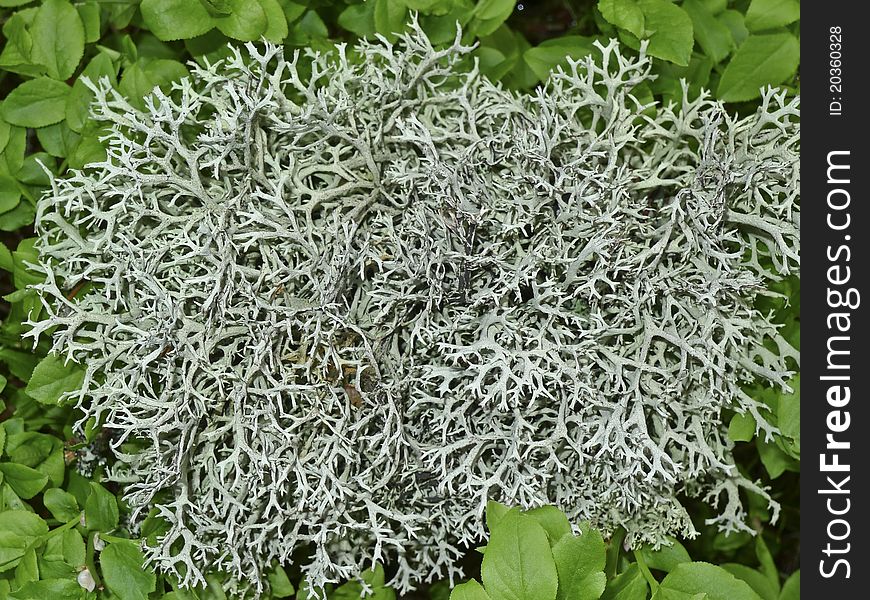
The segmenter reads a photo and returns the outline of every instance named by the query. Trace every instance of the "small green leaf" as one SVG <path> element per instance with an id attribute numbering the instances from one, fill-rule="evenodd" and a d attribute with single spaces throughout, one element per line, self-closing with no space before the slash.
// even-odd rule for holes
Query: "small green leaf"
<path id="1" fill-rule="evenodd" d="M 80 136 L 69 128 L 64 120 L 56 124 L 40 128 L 36 130 L 37 137 L 41 145 L 46 152 L 52 156 L 61 158 L 65 157 L 74 150 L 80 138 Z"/>
<path id="2" fill-rule="evenodd" d="M 90 531 L 95 531 L 109 532 L 113 530 L 118 526 L 119 516 L 117 501 L 114 495 L 98 483 L 90 482 L 91 492 L 88 496 L 85 502 L 85 522 L 86 528 Z"/>
<path id="3" fill-rule="evenodd" d="M 2 106 L 2 116 L 8 123 L 25 127 L 41 127 L 54 124 L 64 119 L 66 99 L 70 92 L 70 87 L 64 83 L 45 77 L 41 77 L 23 83 L 10 92 Z"/>
<path id="4" fill-rule="evenodd" d="M 85 42 L 89 44 L 99 42 L 101 35 L 101 29 L 100 6 L 96 0 L 89 0 L 76 6 L 80 18 L 84 27 Z"/>
<path id="5" fill-rule="evenodd" d="M 775 444 L 766 442 L 760 438 L 756 438 L 756 444 L 759 455 L 764 466 L 771 478 L 775 479 L 781 476 L 787 470 L 798 472 L 800 467 L 799 462 L 789 456 Z"/>
<path id="6" fill-rule="evenodd" d="M 242 41 L 251 41 L 259 39 L 267 30 L 267 20 L 266 13 L 259 3 L 248 0 L 227 0 L 227 4 L 230 10 L 230 15 L 214 18 L 214 23 L 221 32 L 231 38 Z"/>
<path id="7" fill-rule="evenodd" d="M 716 63 L 720 62 L 727 57 L 735 46 L 731 33 L 727 26 L 717 19 L 703 4 L 700 0 L 685 0 L 682 5 L 683 8 L 692 20 L 694 37 L 705 53 Z"/>
<path id="8" fill-rule="evenodd" d="M 282 566 L 278 565 L 268 574 L 269 587 L 273 598 L 284 598 L 289 597 L 295 594 L 295 589 Z"/>
<path id="9" fill-rule="evenodd" d="M 546 532 L 533 518 L 518 512 L 511 512 L 501 520 L 492 532 L 484 556 L 481 568 L 481 577 L 488 594 L 495 598 L 510 598 L 516 600 L 555 600 L 558 583 L 556 567 Z"/>
<path id="10" fill-rule="evenodd" d="M 144 23 L 152 33 L 160 39 L 166 41 L 191 38 L 201 35 L 213 28 L 215 23 L 204 6 L 197 0 L 142 0 L 140 7 Z"/>
<path id="11" fill-rule="evenodd" d="M 751 440 L 755 437 L 756 427 L 756 423 L 754 417 L 748 413 L 736 413 L 732 418 L 729 425 L 728 435 L 729 439 L 735 442 L 746 442 Z"/>
<path id="12" fill-rule="evenodd" d="M 572 600 L 576 598 L 587 600 L 597 600 L 605 590 L 606 578 L 604 571 L 606 552 L 604 541 L 598 531 L 586 526 L 579 536 L 565 536 L 552 548 L 558 575 L 559 584 L 557 594 L 557 600 Z"/>
<path id="13" fill-rule="evenodd" d="M 396 34 L 403 31 L 406 23 L 407 9 L 404 3 L 393 0 L 373 0 L 375 4 L 374 9 L 374 21 L 376 31 L 385 37 L 389 40 L 396 40 Z"/>
<path id="14" fill-rule="evenodd" d="M 287 19 L 280 4 L 275 0 L 257 0 L 264 12 L 267 22 L 267 26 L 263 36 L 265 39 L 274 43 L 280 43 L 286 38 L 289 33 Z"/>
<path id="15" fill-rule="evenodd" d="M 81 133 L 88 120 L 90 104 L 94 98 L 93 92 L 81 80 L 86 77 L 96 84 L 103 78 L 107 78 L 112 85 L 116 84 L 117 69 L 111 57 L 106 52 L 100 52 L 91 60 L 74 83 L 66 101 L 65 109 L 66 123 L 73 131 Z"/>
<path id="16" fill-rule="evenodd" d="M 0 471 L 4 476 L 4 480 L 12 489 L 17 495 L 24 499 L 30 499 L 40 492 L 46 485 L 49 479 L 46 475 L 30 467 L 15 463 L 0 463 Z"/>
<path id="17" fill-rule="evenodd" d="M 632 563 L 627 569 L 608 581 L 601 600 L 647 600 L 649 591 L 649 587 L 636 563 Z"/>
<path id="18" fill-rule="evenodd" d="M 745 40 L 730 61 L 721 78 L 717 92 L 719 99 L 728 102 L 746 101 L 759 97 L 761 88 L 768 85 L 778 85 L 793 76 L 797 69 L 800 55 L 800 46 L 797 39 L 790 32 L 764 35 L 752 35 Z"/>
<path id="19" fill-rule="evenodd" d="M 63 490 L 58 488 L 52 488 L 45 491 L 43 498 L 43 502 L 45 506 L 51 513 L 54 518 L 62 522 L 67 522 L 77 517 L 81 512 L 74 496 Z"/>
<path id="20" fill-rule="evenodd" d="M 376 2 L 369 1 L 361 4 L 353 4 L 346 7 L 338 17 L 337 23 L 344 29 L 362 37 L 372 36 L 376 32 L 374 13 Z"/>
<path id="21" fill-rule="evenodd" d="M 778 580 L 774 585 L 765 575 L 758 571 L 745 565 L 730 563 L 725 563 L 720 566 L 738 579 L 746 583 L 760 596 L 762 600 L 778 600 L 779 590 Z"/>
<path id="22" fill-rule="evenodd" d="M 63 459 L 63 443 L 56 436 L 30 431 L 17 433 L 8 435 L 6 451 L 12 461 L 34 469 L 49 477 L 52 484 L 59 485 L 63 482 L 65 470 Z"/>
<path id="23" fill-rule="evenodd" d="M 598 7 L 604 19 L 617 27 L 627 30 L 638 38 L 643 37 L 644 33 L 644 14 L 637 2 L 634 0 L 599 0 Z"/>
<path id="24" fill-rule="evenodd" d="M 65 80 L 72 76 L 84 53 L 85 36 L 84 27 L 78 12 L 67 0 L 44 0 L 35 15 L 30 31 L 32 39 L 32 59 L 46 67 L 48 75 L 55 79 Z"/>
<path id="25" fill-rule="evenodd" d="M 645 16 L 645 35 L 649 40 L 647 51 L 649 55 L 669 61 L 682 66 L 688 65 L 690 60 L 694 43 L 692 21 L 688 14 L 681 8 L 668 0 L 637 0 Z"/>
<path id="26" fill-rule="evenodd" d="M 20 201 L 21 195 L 21 190 L 16 180 L 12 177 L 0 173 L 0 213 L 6 212 L 16 207 Z"/>
<path id="27" fill-rule="evenodd" d="M 796 571 L 784 583 L 778 600 L 800 600 L 800 571 Z"/>
<path id="28" fill-rule="evenodd" d="M 8 510 L 0 513 L 0 572 L 14 568 L 24 555 L 28 546 L 38 538 L 48 532 L 48 526 L 40 517 L 26 510 Z"/>
<path id="29" fill-rule="evenodd" d="M 788 452 L 795 458 L 800 458 L 800 375 L 798 374 L 789 382 L 789 386 L 795 391 L 791 393 L 780 395 L 777 407 L 777 425 L 782 435 L 789 438 L 790 442 L 787 447 Z"/>
<path id="30" fill-rule="evenodd" d="M 77 531 L 73 529 L 68 529 L 63 534 L 61 547 L 64 561 L 71 566 L 76 567 L 84 566 L 86 559 L 86 544 L 81 534 Z"/>
<path id="31" fill-rule="evenodd" d="M 149 594 L 156 590 L 156 575 L 152 570 L 144 567 L 145 558 L 138 544 L 132 541 L 123 540 L 110 543 L 100 554 L 100 568 L 102 572 L 104 583 L 111 593 L 120 600 L 147 600 Z"/>
<path id="32" fill-rule="evenodd" d="M 595 52 L 594 39 L 582 36 L 563 36 L 563 37 L 546 40 L 537 46 L 527 49 L 523 56 L 525 62 L 541 81 L 546 81 L 550 72 L 560 66 L 565 67 L 568 63 L 568 59 L 579 60 Z"/>
<path id="33" fill-rule="evenodd" d="M 719 14 L 715 17 L 728 28 L 730 32 L 735 45 L 738 46 L 742 44 L 750 34 L 745 25 L 745 20 L 743 14 L 735 10 L 726 10 Z"/>
<path id="34" fill-rule="evenodd" d="M 49 354 L 38 363 L 25 390 L 29 396 L 44 404 L 57 405 L 65 393 L 78 390 L 84 381 L 85 371 L 81 366 L 72 361 L 67 361 L 63 358 L 54 354 Z"/>
<path id="35" fill-rule="evenodd" d="M 657 551 L 648 546 L 644 546 L 638 550 L 649 568 L 665 572 L 670 572 L 678 565 L 684 563 L 691 562 L 691 558 L 685 548 L 680 542 L 673 538 L 667 538 L 671 545 L 662 545 Z"/>
<path id="36" fill-rule="evenodd" d="M 689 594 L 696 594 L 705 593 L 710 600 L 761 600 L 757 593 L 745 582 L 736 578 L 726 570 L 712 564 L 701 562 L 679 564 L 661 583 L 660 588 L 666 590 L 672 590 Z"/>
<path id="37" fill-rule="evenodd" d="M 53 578 L 28 583 L 19 589 L 9 594 L 8 600 L 43 600 L 47 599 L 56 600 L 83 600 L 87 597 L 84 589 L 73 579 L 61 579 Z"/>
<path id="38" fill-rule="evenodd" d="M 187 68 L 181 63 L 175 60 L 163 59 L 151 60 L 143 59 L 138 61 L 126 69 L 119 84 L 119 91 L 125 95 L 133 105 L 141 109 L 145 107 L 144 98 L 153 93 L 155 87 L 160 87 L 162 91 L 168 92 L 171 87 L 172 82 L 181 80 L 189 75 Z"/>
<path id="39" fill-rule="evenodd" d="M 490 600 L 490 597 L 481 585 L 475 580 L 473 579 L 469 581 L 458 585 L 450 592 L 449 600 Z"/>
<path id="40" fill-rule="evenodd" d="M 746 25 L 750 32 L 755 32 L 783 27 L 797 21 L 800 17 L 800 3 L 796 0 L 752 0 L 746 15 Z"/>
<path id="41" fill-rule="evenodd" d="M 547 505 L 532 509 L 525 513 L 535 519 L 545 530 L 552 545 L 556 544 L 563 536 L 572 534 L 571 525 L 564 513 L 554 506 Z"/>

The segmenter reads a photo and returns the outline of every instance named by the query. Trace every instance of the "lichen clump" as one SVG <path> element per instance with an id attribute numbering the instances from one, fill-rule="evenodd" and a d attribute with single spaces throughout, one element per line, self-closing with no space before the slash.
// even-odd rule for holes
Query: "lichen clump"
<path id="1" fill-rule="evenodd" d="M 455 576 L 460 549 L 484 535 L 481 514 L 488 498 L 528 506 L 550 503 L 607 531 L 624 525 L 632 543 L 695 533 L 681 497 L 707 498 L 725 530 L 746 529 L 739 489 L 763 490 L 736 472 L 725 420 L 735 411 L 752 413 L 763 436 L 774 432 L 761 405 L 741 389 L 755 380 L 784 388 L 794 350 L 753 302 L 769 283 L 799 269 L 798 101 L 769 89 L 756 115 L 736 118 L 706 96 L 671 107 L 642 105 L 637 89 L 651 80 L 649 59 L 624 57 L 614 42 L 551 77 L 545 86 L 529 94 L 514 94 L 482 77 L 462 44 L 436 51 L 416 27 L 394 46 L 382 41 L 287 59 L 274 47 L 247 46 L 219 64 L 198 68 L 168 96 L 157 91 L 140 112 L 104 83 L 96 86 L 95 118 L 107 127 L 108 158 L 58 181 L 39 204 L 40 260 L 48 281 L 38 287 L 48 312 L 32 333 L 51 331 L 54 350 L 88 368 L 78 405 L 115 435 L 116 478 L 126 481 L 126 500 L 137 511 L 157 510 L 169 526 L 148 555 L 154 565 L 195 585 L 206 568 L 226 569 L 261 589 L 266 568 L 300 550 L 312 586 L 356 575 L 375 561 L 387 562 L 400 592 L 431 576 Z"/>

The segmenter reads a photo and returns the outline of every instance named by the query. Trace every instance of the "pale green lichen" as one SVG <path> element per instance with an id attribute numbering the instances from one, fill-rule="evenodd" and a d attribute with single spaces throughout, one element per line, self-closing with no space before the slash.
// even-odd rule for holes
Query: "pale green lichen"
<path id="1" fill-rule="evenodd" d="M 485 535 L 480 517 L 487 498 L 524 506 L 551 503 L 606 530 L 625 526 L 633 543 L 695 533 L 680 497 L 697 495 L 723 504 L 717 522 L 726 530 L 746 529 L 739 488 L 765 492 L 736 472 L 723 420 L 729 411 L 752 413 L 762 434 L 772 433 L 761 404 L 744 393 L 740 385 L 758 380 L 784 388 L 788 357 L 798 358 L 767 315 L 752 306 L 769 281 L 798 271 L 798 103 L 781 92 L 766 90 L 756 115 L 737 119 L 707 96 L 670 107 L 642 107 L 631 91 L 651 79 L 649 59 L 624 57 L 611 42 L 531 94 L 513 95 L 479 75 L 461 44 L 437 52 L 417 28 L 397 44 L 361 43 L 351 58 L 344 50 L 286 60 L 278 49 L 249 46 L 220 64 L 195 68 L 170 98 L 157 91 L 143 113 L 104 84 L 98 87 L 94 118 L 110 126 L 108 159 L 55 182 L 38 207 L 39 249 L 47 283 L 37 286 L 49 314 L 32 333 L 51 331 L 55 350 L 88 367 L 78 404 L 117 436 L 118 478 L 127 479 L 126 499 L 135 510 L 156 509 L 171 525 L 149 560 L 189 584 L 201 582 L 204 568 L 224 568 L 262 588 L 264 568 L 307 544 L 313 549 L 303 567 L 314 586 L 354 576 L 375 561 L 386 561 L 401 592 L 425 578 L 456 575 L 459 549 Z M 70 301 L 64 292 L 82 281 L 91 282 Z"/>

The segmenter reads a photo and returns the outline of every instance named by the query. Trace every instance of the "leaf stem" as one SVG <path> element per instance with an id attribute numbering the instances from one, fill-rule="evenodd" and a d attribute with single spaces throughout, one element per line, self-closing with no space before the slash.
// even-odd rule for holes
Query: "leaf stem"
<path id="1" fill-rule="evenodd" d="M 652 574 L 642 555 L 643 554 L 634 549 L 633 554 L 642 573 L 649 583 L 652 592 L 654 595 L 660 585 Z"/>

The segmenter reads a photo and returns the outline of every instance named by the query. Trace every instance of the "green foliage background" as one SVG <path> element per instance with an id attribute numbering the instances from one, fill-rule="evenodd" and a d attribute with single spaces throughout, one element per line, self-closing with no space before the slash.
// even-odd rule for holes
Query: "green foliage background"
<path id="1" fill-rule="evenodd" d="M 799 1 L 793 0 L 550 0 L 519 2 L 503 0 L 0 0 L 0 294 L 0 387 L 2 391 L 0 443 L 0 600 L 105 598 L 140 599 L 227 598 L 227 576 L 214 573 L 206 589 L 187 591 L 142 567 L 141 540 L 155 539 L 164 523 L 152 516 L 132 540 L 119 488 L 103 481 L 109 439 L 91 422 L 83 440 L 74 434 L 75 408 L 57 405 L 60 395 L 81 385 L 83 370 L 47 353 L 45 339 L 35 347 L 20 338 L 41 306 L 29 286 L 39 280 L 26 266 L 35 260 L 32 225 L 39 196 L 50 186 L 50 176 L 104 157 L 99 126 L 87 117 L 92 94 L 82 79 L 107 79 L 122 93 L 138 104 L 157 85 L 166 91 L 188 74 L 187 61 L 210 62 L 224 55 L 227 43 L 265 39 L 292 48 L 326 49 L 340 42 L 380 35 L 392 40 L 416 10 L 424 30 L 435 43 L 452 42 L 459 22 L 465 41 L 480 43 L 475 53 L 485 74 L 510 89 L 529 90 L 547 78 L 549 71 L 591 52 L 593 40 L 615 37 L 635 51 L 645 39 L 658 77 L 645 93 L 659 102 L 679 101 L 685 80 L 690 96 L 706 88 L 738 113 L 754 112 L 761 86 L 778 85 L 799 94 Z M 453 589 L 441 581 L 419 591 L 419 598 L 499 599 L 718 600 L 793 600 L 799 597 L 799 547 L 800 379 L 797 375 L 790 395 L 757 387 L 750 392 L 764 401 L 782 434 L 771 440 L 756 439 L 752 418 L 735 415 L 729 429 L 740 469 L 769 487 L 784 509 L 776 525 L 761 498 L 745 497 L 756 534 L 725 535 L 704 524 L 707 513 L 699 505 L 694 515 L 701 537 L 665 548 L 624 550 L 619 536 L 607 541 L 584 525 L 576 537 L 562 514 L 551 506 L 527 512 L 491 504 L 486 517 L 492 536 L 486 549 L 470 550 L 462 561 L 472 580 Z M 800 281 L 782 281 L 760 308 L 774 312 L 791 342 L 799 348 Z M 268 598 L 308 597 L 299 572 L 275 566 Z M 362 577 L 378 600 L 394 598 L 380 566 Z M 358 598 L 364 584 L 353 580 L 330 591 L 329 598 Z"/>

